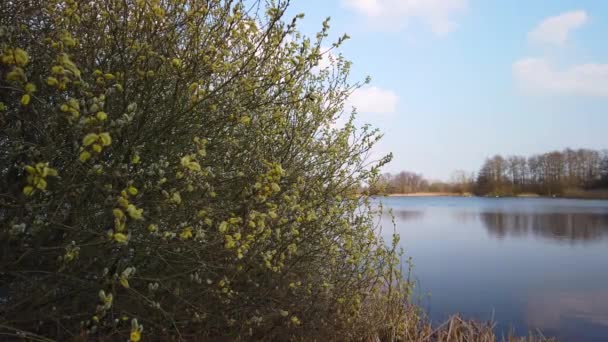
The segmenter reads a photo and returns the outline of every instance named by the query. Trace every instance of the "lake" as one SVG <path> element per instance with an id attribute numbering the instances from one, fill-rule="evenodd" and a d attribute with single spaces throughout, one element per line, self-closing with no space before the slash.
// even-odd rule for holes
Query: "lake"
<path id="1" fill-rule="evenodd" d="M 498 334 L 507 334 L 510 330 L 520 335 L 538 329 L 546 335 L 558 337 L 562 341 L 608 341 L 608 201 L 528 198 L 400 197 L 386 197 L 381 199 L 386 208 L 392 209 L 405 256 L 413 258 L 416 287 L 415 292 L 433 322 L 440 323 L 453 313 L 461 313 L 464 317 L 482 320 L 495 320 Z M 385 232 L 391 225 L 389 215 L 382 217 Z"/>

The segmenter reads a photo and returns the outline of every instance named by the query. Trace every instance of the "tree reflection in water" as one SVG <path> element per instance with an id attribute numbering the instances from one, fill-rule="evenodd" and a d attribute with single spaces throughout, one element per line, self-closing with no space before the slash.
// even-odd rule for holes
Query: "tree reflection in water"
<path id="1" fill-rule="evenodd" d="M 480 212 L 481 220 L 489 233 L 493 236 L 498 238 L 524 236 L 532 235 L 555 240 L 568 241 L 580 241 L 585 242 L 601 240 L 608 235 L 608 214 L 592 213 L 535 213 L 513 212 Z"/>
<path id="2" fill-rule="evenodd" d="M 383 214 L 389 217 L 392 211 L 393 216 L 400 221 L 419 220 L 423 218 L 425 213 L 424 211 L 420 210 L 409 210 L 397 209 L 393 209 L 391 212 L 387 211 Z"/>

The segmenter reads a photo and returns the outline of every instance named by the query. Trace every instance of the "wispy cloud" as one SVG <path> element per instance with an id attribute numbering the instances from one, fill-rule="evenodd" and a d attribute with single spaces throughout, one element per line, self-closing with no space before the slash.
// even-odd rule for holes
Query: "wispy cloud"
<path id="1" fill-rule="evenodd" d="M 528 33 L 528 38 L 531 42 L 561 45 L 568 41 L 569 36 L 572 31 L 581 27 L 588 21 L 588 14 L 583 10 L 575 10 L 545 19 L 532 30 Z"/>
<path id="2" fill-rule="evenodd" d="M 544 58 L 524 58 L 514 63 L 512 67 L 515 80 L 521 89 L 526 92 L 538 94 L 547 94 L 578 95 L 600 97 L 608 97 L 608 64 L 597 64 L 593 63 L 581 64 L 559 69 Z"/>
<path id="3" fill-rule="evenodd" d="M 368 86 L 355 90 L 349 98 L 347 102 L 347 110 L 350 106 L 357 108 L 357 111 L 362 114 L 392 114 L 396 112 L 397 106 L 399 99 L 398 95 L 394 91 L 372 86 Z"/>
<path id="4" fill-rule="evenodd" d="M 370 19 L 374 23 L 382 25 L 400 26 L 409 21 L 414 20 L 418 20 L 429 26 L 434 33 L 440 35 L 448 33 L 454 30 L 457 26 L 453 18 L 457 13 L 466 9 L 468 4 L 468 0 L 342 0 L 343 5 Z"/>

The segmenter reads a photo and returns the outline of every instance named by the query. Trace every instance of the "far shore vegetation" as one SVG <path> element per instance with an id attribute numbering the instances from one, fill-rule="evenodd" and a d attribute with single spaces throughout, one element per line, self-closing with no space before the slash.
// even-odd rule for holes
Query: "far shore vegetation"
<path id="1" fill-rule="evenodd" d="M 608 151 L 600 151 L 585 149 L 567 149 L 528 157 L 518 156 L 505 157 L 498 155 L 487 159 L 477 173 L 460 171 L 455 171 L 448 182 L 426 180 L 423 175 L 406 171 L 395 174 L 386 173 L 381 175 L 377 183 L 360 190 L 364 193 L 374 195 L 407 196 L 473 196 L 496 197 L 536 197 L 598 199 L 608 199 Z"/>

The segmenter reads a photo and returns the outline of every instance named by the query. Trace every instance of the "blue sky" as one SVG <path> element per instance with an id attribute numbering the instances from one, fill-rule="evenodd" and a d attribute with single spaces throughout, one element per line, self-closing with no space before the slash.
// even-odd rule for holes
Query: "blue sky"
<path id="1" fill-rule="evenodd" d="M 394 161 L 385 170 L 392 172 L 407 170 L 421 172 L 428 178 L 448 180 L 454 170 L 476 171 L 486 157 L 499 153 L 528 155 L 566 147 L 608 149 L 608 46 L 605 42 L 608 29 L 608 1 L 526 0 L 293 0 L 290 14 L 306 13 L 299 30 L 310 36 L 317 32 L 324 18 L 331 16 L 332 39 L 347 32 L 352 38 L 338 51 L 353 62 L 353 80 L 361 80 L 370 74 L 373 83 L 352 96 L 351 103 L 359 107 L 359 121 L 373 124 L 384 132 L 385 137 L 378 148 L 378 153 L 393 151 Z"/>

